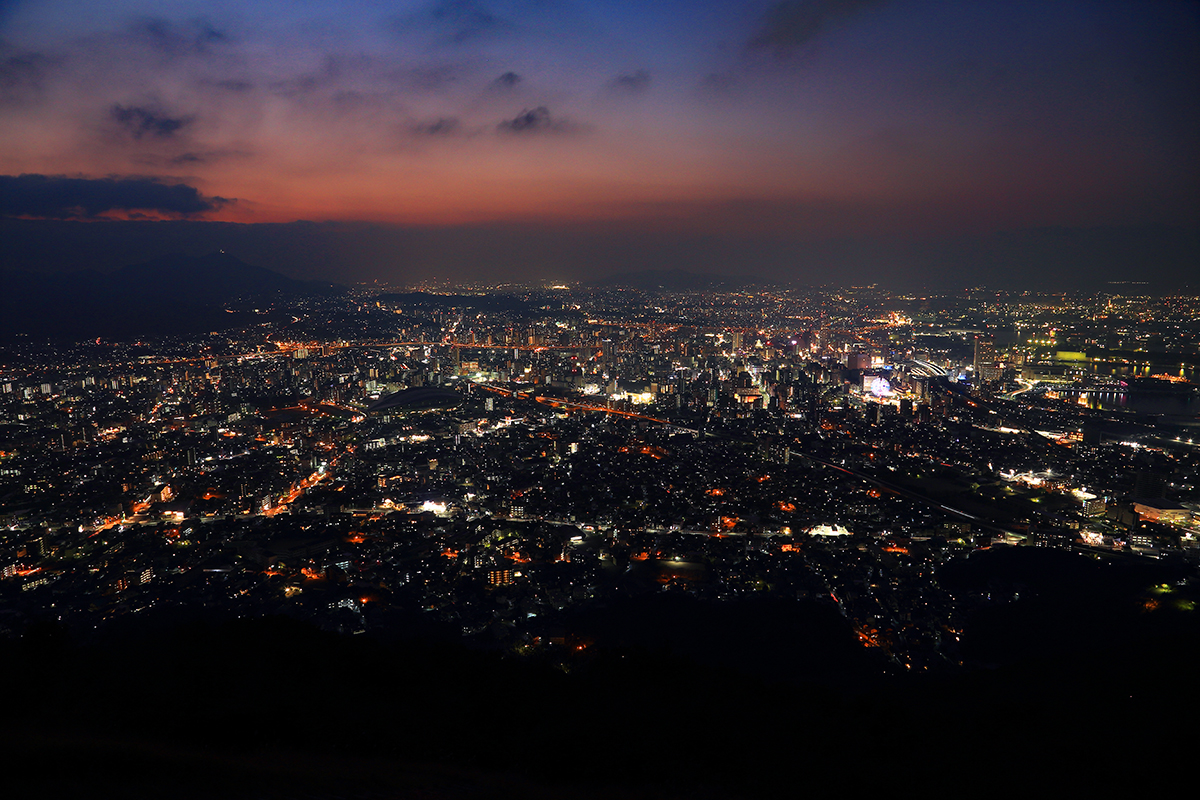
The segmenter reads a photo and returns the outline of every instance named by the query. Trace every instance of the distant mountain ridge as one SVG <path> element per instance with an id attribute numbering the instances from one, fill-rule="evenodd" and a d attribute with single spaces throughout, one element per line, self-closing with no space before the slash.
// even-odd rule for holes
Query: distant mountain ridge
<path id="1" fill-rule="evenodd" d="M 332 283 L 297 280 L 265 268 L 249 264 L 232 255 L 219 252 L 198 257 L 184 256 L 168 256 L 120 268 L 107 277 L 128 286 L 146 286 L 145 294 L 152 296 L 164 291 L 185 291 L 193 301 L 223 303 L 241 296 L 263 295 L 276 293 L 290 295 L 325 295 L 341 293 L 344 289 Z"/>
<path id="2" fill-rule="evenodd" d="M 340 294 L 345 289 L 330 283 L 300 281 L 261 267 L 250 265 L 229 254 L 218 252 L 202 256 L 173 255 L 127 266 L 106 274 L 92 270 L 43 274 L 19 271 L 0 271 L 0 314 L 6 322 L 0 335 L 7 339 L 17 334 L 56 338 L 122 337 L 189 333 L 228 326 L 230 321 L 222 306 L 241 298 Z"/>
<path id="3" fill-rule="evenodd" d="M 614 287 L 621 286 L 646 291 L 690 291 L 722 288 L 731 290 L 760 285 L 764 282 L 755 276 L 733 276 L 704 273 L 695 273 L 680 269 L 650 270 L 624 273 L 590 282 L 588 285 L 595 287 Z"/>
<path id="4" fill-rule="evenodd" d="M 472 308 L 494 312 L 526 313 L 532 310 L 532 304 L 520 298 L 511 295 L 497 294 L 438 294 L 418 291 L 414 292 L 386 293 L 378 295 L 375 299 L 380 302 L 406 306 L 445 309 L 454 308 Z"/>

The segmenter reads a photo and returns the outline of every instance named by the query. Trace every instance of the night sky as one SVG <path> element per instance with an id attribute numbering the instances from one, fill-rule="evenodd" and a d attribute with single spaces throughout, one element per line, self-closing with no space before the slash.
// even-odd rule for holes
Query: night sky
<path id="1" fill-rule="evenodd" d="M 797 2 L 585 2 L 462 0 L 415 2 L 289 0 L 285 2 L 0 0 L 0 231 L 7 241 L 0 267 L 33 269 L 106 268 L 170 252 L 206 252 L 222 246 L 250 261 L 301 277 L 353 280 L 368 278 L 568 279 L 654 268 L 750 275 L 802 283 L 877 282 L 902 287 L 1098 288 L 1106 280 L 1146 279 L 1162 288 L 1194 283 L 1200 256 L 1200 3 L 1165 0 L 1101 1 L 804 0 Z"/>

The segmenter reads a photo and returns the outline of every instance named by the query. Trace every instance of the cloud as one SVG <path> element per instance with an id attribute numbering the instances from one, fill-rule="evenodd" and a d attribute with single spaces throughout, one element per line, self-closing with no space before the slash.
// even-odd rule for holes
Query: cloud
<path id="1" fill-rule="evenodd" d="M 610 88 L 620 92 L 632 94 L 641 94 L 649 88 L 651 81 L 651 74 L 646 69 L 640 69 L 631 74 L 622 74 L 615 77 L 608 84 Z"/>
<path id="2" fill-rule="evenodd" d="M 426 92 L 438 91 L 452 84 L 458 80 L 457 69 L 453 65 L 443 64 L 432 64 L 410 69 L 396 75 L 397 78 L 401 78 L 413 89 Z"/>
<path id="3" fill-rule="evenodd" d="M 852 18 L 868 8 L 883 4 L 886 0 L 783 0 L 768 10 L 761 26 L 746 43 L 746 50 L 770 52 L 779 57 L 784 57 L 813 40 L 832 24 Z"/>
<path id="4" fill-rule="evenodd" d="M 129 211 L 133 210 L 186 215 L 215 210 L 231 201 L 222 197 L 203 197 L 196 188 L 185 184 L 167 184 L 155 178 L 107 178 L 95 179 L 35 174 L 23 174 L 18 176 L 0 176 L 0 216 L 26 216 L 58 219 L 92 217 L 113 210 Z"/>
<path id="5" fill-rule="evenodd" d="M 541 106 L 531 109 L 525 109 L 513 119 L 505 120 L 498 124 L 497 129 L 502 132 L 525 135 L 532 134 L 544 134 L 571 133 L 581 130 L 579 126 L 569 121 L 553 118 L 546 106 Z"/>
<path id="6" fill-rule="evenodd" d="M 153 49 L 170 56 L 178 56 L 188 54 L 207 55 L 211 50 L 212 46 L 229 43 L 230 39 L 228 34 L 204 20 L 195 20 L 181 25 L 162 18 L 146 18 L 135 21 L 129 28 L 133 36 Z"/>
<path id="7" fill-rule="evenodd" d="M 112 107 L 110 112 L 114 120 L 124 127 L 134 138 L 140 139 L 147 135 L 157 138 L 170 138 L 192 121 L 192 117 L 171 117 L 142 106 L 124 106 L 117 104 Z"/>
<path id="8" fill-rule="evenodd" d="M 419 124 L 414 127 L 414 131 L 421 135 L 437 137 L 440 136 L 448 136 L 458 133 L 461 129 L 461 123 L 457 118 L 449 117 L 442 117 L 426 123 Z"/>
<path id="9" fill-rule="evenodd" d="M 0 104 L 22 102 L 34 99 L 41 93 L 46 74 L 52 60 L 44 54 L 30 51 L 20 51 L 0 42 Z"/>
<path id="10" fill-rule="evenodd" d="M 522 82 L 523 78 L 518 74 L 511 71 L 507 71 L 493 80 L 490 85 L 493 89 L 502 90 L 513 89 Z"/>
<path id="11" fill-rule="evenodd" d="M 227 79 L 213 82 L 211 85 L 228 92 L 237 93 L 249 92 L 255 88 L 255 84 L 247 80 L 235 79 Z"/>
<path id="12" fill-rule="evenodd" d="M 176 166 L 187 164 L 201 164 L 210 163 L 229 158 L 247 157 L 251 153 L 235 150 L 212 150 L 200 152 L 185 152 L 170 158 L 166 163 Z"/>
<path id="13" fill-rule="evenodd" d="M 460 45 L 489 37 L 510 27 L 510 23 L 494 14 L 486 5 L 476 0 L 437 0 L 422 11 L 395 21 L 392 27 L 401 32 L 416 29 L 430 29 L 444 43 Z"/>

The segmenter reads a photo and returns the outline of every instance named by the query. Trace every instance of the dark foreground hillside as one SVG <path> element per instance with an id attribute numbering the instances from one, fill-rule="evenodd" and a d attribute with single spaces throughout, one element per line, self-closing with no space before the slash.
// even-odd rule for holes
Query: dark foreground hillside
<path id="1" fill-rule="evenodd" d="M 335 635 L 285 618 L 243 619 L 213 614 L 151 619 L 86 636 L 41 622 L 0 652 L 8 701 L 2 706 L 5 774 L 14 796 L 419 798 L 550 797 L 723 797 L 883 793 L 903 797 L 955 792 L 990 795 L 1035 783 L 1050 789 L 1134 791 L 1161 783 L 1188 763 L 1199 691 L 1194 676 L 1200 644 L 1191 615 L 1181 614 L 1151 631 L 1022 656 L 996 668 L 969 668 L 929 679 L 891 674 L 876 661 L 844 650 L 826 613 L 759 603 L 720 607 L 655 602 L 618 608 L 616 622 L 585 620 L 592 637 L 585 657 L 527 657 L 471 649 L 426 630 L 384 637 Z M 1008 638 L 1013 620 L 987 623 Z"/>

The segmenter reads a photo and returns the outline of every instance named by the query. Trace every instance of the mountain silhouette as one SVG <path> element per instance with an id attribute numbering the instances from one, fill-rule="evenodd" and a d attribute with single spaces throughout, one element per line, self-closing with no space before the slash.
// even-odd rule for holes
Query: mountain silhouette
<path id="1" fill-rule="evenodd" d="M 184 334 L 227 327 L 234 320 L 225 311 L 226 304 L 258 298 L 268 300 L 340 293 L 343 289 L 333 284 L 301 281 L 244 262 L 232 255 L 218 252 L 202 256 L 173 255 L 123 267 L 106 274 L 92 270 L 43 274 L 19 271 L 0 272 L 0 314 L 6 322 L 0 337 L 9 338 L 21 334 L 39 338 L 76 339 L 97 337 L 116 338 Z"/>

